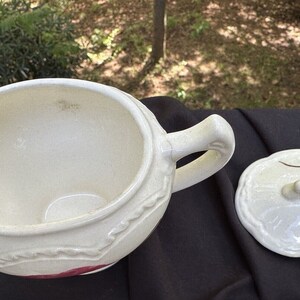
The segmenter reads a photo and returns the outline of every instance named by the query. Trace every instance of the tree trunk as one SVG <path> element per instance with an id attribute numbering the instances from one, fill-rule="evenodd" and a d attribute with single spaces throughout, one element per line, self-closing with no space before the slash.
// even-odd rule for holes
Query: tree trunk
<path id="1" fill-rule="evenodd" d="M 152 50 L 151 57 L 154 64 L 158 62 L 161 58 L 164 58 L 165 52 L 165 48 L 166 40 L 165 36 L 166 22 L 166 0 L 154 0 L 153 26 L 153 35 Z"/>

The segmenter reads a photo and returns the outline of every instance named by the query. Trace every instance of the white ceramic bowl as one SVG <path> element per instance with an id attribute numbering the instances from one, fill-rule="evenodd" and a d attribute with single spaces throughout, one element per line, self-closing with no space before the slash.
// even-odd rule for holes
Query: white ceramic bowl
<path id="1" fill-rule="evenodd" d="M 161 218 L 168 204 L 171 193 L 192 185 L 208 177 L 223 167 L 230 158 L 234 149 L 234 137 L 230 125 L 220 116 L 214 115 L 195 126 L 184 131 L 168 134 L 162 129 L 151 112 L 133 97 L 112 87 L 90 82 L 72 79 L 38 79 L 0 87 L 0 271 L 9 274 L 42 278 L 69 276 L 106 268 L 131 252 L 148 236 Z M 208 149 L 205 154 L 188 165 L 176 170 L 176 161 L 188 154 Z"/>

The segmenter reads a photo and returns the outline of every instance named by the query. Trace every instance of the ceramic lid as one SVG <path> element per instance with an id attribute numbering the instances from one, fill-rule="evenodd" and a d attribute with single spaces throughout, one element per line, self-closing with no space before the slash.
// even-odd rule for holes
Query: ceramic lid
<path id="1" fill-rule="evenodd" d="M 278 152 L 266 158 L 260 159 L 249 166 L 243 173 L 239 181 L 238 187 L 235 200 L 236 210 L 239 218 L 244 227 L 263 245 L 267 248 L 277 253 L 291 257 L 300 257 L 300 149 L 295 149 Z"/>

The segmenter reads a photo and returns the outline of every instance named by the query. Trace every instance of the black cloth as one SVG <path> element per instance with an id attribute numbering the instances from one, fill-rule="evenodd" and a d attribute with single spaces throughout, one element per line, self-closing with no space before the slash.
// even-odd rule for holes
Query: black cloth
<path id="1" fill-rule="evenodd" d="M 27 279 L 1 274 L 0 299 L 40 300 L 55 299 L 64 300 L 93 299 L 134 299 L 169 300 L 184 299 L 244 300 L 251 299 L 286 300 L 300 299 L 300 259 L 284 257 L 268 250 L 259 244 L 241 225 L 237 217 L 234 206 L 234 198 L 239 178 L 246 167 L 254 161 L 278 151 L 300 147 L 300 109 L 281 110 L 277 109 L 263 109 L 247 110 L 241 109 L 216 111 L 208 110 L 189 110 L 178 101 L 167 97 L 152 97 L 142 101 L 155 114 L 159 122 L 167 132 L 178 131 L 194 125 L 213 113 L 218 113 L 230 123 L 234 130 L 236 141 L 236 150 L 230 162 L 220 171 L 208 179 L 190 188 L 173 194 L 164 217 L 148 239 L 132 253 L 107 270 L 87 276 L 77 276 L 69 278 L 41 280 Z M 194 154 L 180 161 L 178 165 L 186 163 L 198 156 Z"/>

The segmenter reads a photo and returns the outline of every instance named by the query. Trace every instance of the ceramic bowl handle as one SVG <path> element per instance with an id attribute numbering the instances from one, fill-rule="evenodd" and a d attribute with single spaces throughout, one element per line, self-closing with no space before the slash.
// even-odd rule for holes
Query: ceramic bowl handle
<path id="1" fill-rule="evenodd" d="M 235 141 L 233 131 L 228 122 L 218 115 L 211 115 L 200 123 L 192 127 L 185 130 L 168 134 L 167 138 L 172 147 L 172 159 L 176 161 L 192 153 L 202 151 L 206 151 L 203 155 L 186 165 L 177 169 L 176 170 L 173 188 L 173 193 L 191 186 L 207 178 L 215 173 L 225 165 L 231 157 L 234 151 Z"/>

